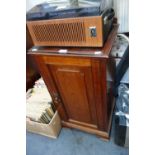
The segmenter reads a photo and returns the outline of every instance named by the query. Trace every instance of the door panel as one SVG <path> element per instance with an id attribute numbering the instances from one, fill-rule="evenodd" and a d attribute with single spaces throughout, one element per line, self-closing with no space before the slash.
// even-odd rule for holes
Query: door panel
<path id="1" fill-rule="evenodd" d="M 69 120 L 76 122 L 86 123 L 88 126 L 88 124 L 95 125 L 97 124 L 96 115 L 96 109 L 95 107 L 93 87 L 92 80 L 91 67 L 68 66 L 54 65 L 53 65 L 47 64 L 49 71 L 52 75 L 56 84 L 61 97 L 63 101 L 64 106 L 68 116 Z"/>

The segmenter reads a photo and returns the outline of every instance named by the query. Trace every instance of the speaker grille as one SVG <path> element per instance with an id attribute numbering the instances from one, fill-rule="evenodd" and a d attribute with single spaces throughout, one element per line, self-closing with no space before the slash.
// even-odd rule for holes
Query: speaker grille
<path id="1" fill-rule="evenodd" d="M 85 42 L 86 40 L 85 30 L 84 23 L 82 22 L 77 22 L 75 23 L 70 23 L 50 24 L 32 25 L 32 29 L 35 36 L 35 39 L 39 42 Z"/>

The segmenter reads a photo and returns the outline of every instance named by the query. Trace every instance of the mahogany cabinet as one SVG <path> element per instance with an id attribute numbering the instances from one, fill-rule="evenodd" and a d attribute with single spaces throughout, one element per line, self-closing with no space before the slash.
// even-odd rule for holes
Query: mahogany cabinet
<path id="1" fill-rule="evenodd" d="M 46 84 L 59 113 L 62 120 L 62 125 L 66 127 L 74 128 L 91 133 L 92 133 L 107 139 L 109 138 L 110 129 L 114 104 L 114 98 L 112 94 L 113 85 L 114 81 L 114 77 L 115 65 L 113 59 L 110 58 L 109 55 L 111 48 L 117 33 L 118 25 L 115 25 L 112 30 L 104 47 L 102 48 L 66 48 L 42 47 L 34 47 L 28 51 L 32 57 L 38 68 L 38 69 Z"/>

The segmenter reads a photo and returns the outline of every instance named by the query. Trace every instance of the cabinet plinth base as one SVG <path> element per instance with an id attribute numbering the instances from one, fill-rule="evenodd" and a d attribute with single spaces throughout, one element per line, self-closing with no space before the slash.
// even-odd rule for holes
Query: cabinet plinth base
<path id="1" fill-rule="evenodd" d="M 100 131 L 96 129 L 92 129 L 87 127 L 81 126 L 75 124 L 69 123 L 71 122 L 66 122 L 62 121 L 62 126 L 65 127 L 71 128 L 78 129 L 82 131 L 97 135 L 98 136 L 102 137 L 104 139 L 108 139 L 109 141 L 109 132 Z"/>
<path id="2" fill-rule="evenodd" d="M 97 129 L 92 128 L 78 125 L 76 124 L 72 124 L 74 123 L 62 121 L 62 126 L 64 127 L 76 129 L 89 133 L 94 134 L 98 136 L 104 140 L 110 140 L 110 134 L 112 122 L 112 116 L 115 104 L 115 99 L 113 99 L 111 112 L 109 118 L 108 130 L 106 131 L 101 131 Z"/>

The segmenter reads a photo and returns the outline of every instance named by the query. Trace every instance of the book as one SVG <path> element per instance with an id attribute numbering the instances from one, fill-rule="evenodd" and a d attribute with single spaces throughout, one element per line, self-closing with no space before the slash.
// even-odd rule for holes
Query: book
<path id="1" fill-rule="evenodd" d="M 51 117 L 45 112 L 44 114 L 48 121 L 50 122 L 51 121 Z"/>
<path id="2" fill-rule="evenodd" d="M 49 121 L 44 114 L 42 114 L 41 119 L 43 119 L 43 120 L 47 125 L 49 122 Z"/>
<path id="3" fill-rule="evenodd" d="M 50 118 L 52 118 L 54 114 L 54 112 L 50 106 L 49 108 L 48 108 L 45 110 L 47 114 L 48 114 Z"/>
<path id="4" fill-rule="evenodd" d="M 39 123 L 43 123 L 46 124 L 46 123 L 42 117 L 39 118 Z"/>
<path id="5" fill-rule="evenodd" d="M 54 113 L 56 110 L 56 108 L 53 102 L 52 101 L 51 106 Z"/>

